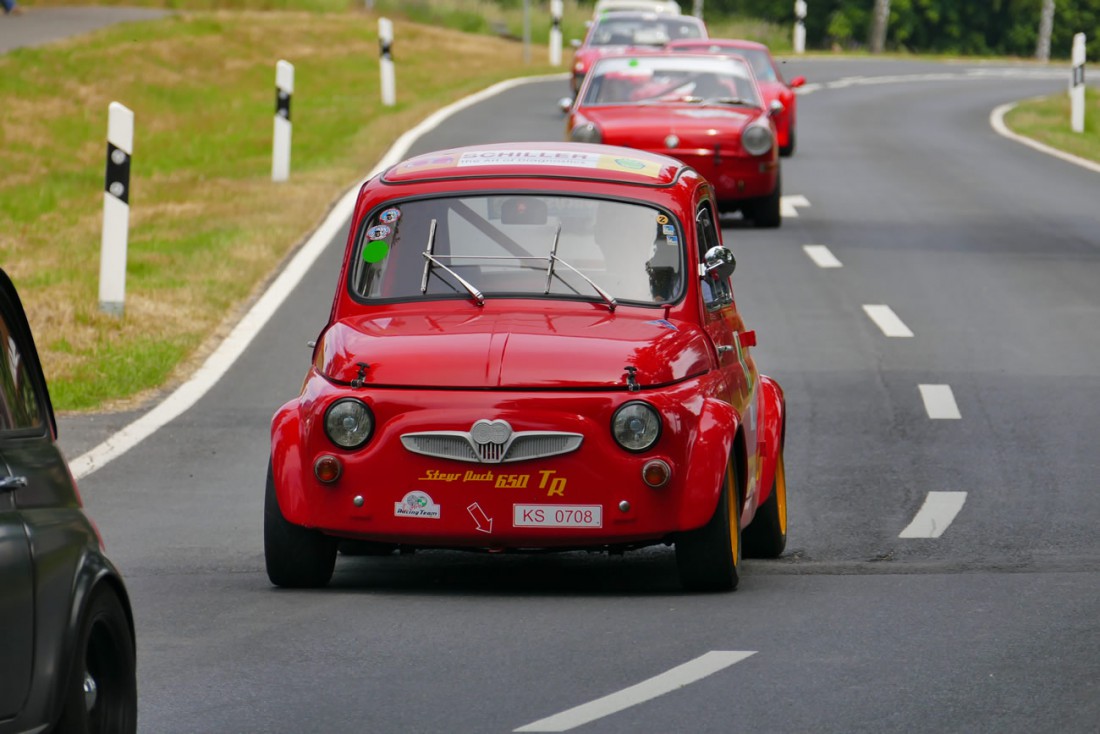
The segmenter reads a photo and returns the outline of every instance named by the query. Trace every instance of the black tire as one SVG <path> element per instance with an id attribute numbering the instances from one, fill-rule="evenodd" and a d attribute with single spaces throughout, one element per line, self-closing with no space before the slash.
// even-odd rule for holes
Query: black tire
<path id="1" fill-rule="evenodd" d="M 265 501 L 264 524 L 264 545 L 266 570 L 271 583 L 281 587 L 296 588 L 314 588 L 326 586 L 333 574 L 339 541 L 320 532 L 293 524 L 286 520 L 279 507 L 275 489 L 272 469 L 269 463 Z"/>
<path id="2" fill-rule="evenodd" d="M 127 614 L 117 593 L 108 585 L 101 585 L 93 591 L 83 615 L 70 675 L 62 696 L 62 713 L 56 731 L 68 734 L 133 734 L 137 728 L 137 699 L 135 646 Z"/>
<path id="3" fill-rule="evenodd" d="M 745 557 L 764 558 L 778 558 L 785 549 L 787 537 L 787 510 L 785 472 L 783 462 L 782 447 L 778 455 L 776 471 L 771 494 L 764 504 L 759 507 L 753 520 L 744 530 L 742 536 Z"/>
<path id="4" fill-rule="evenodd" d="M 736 467 L 731 459 L 723 478 L 719 501 L 714 514 L 708 523 L 701 528 L 680 534 L 675 542 L 675 552 L 681 583 L 689 591 L 732 591 L 738 586 L 741 558 L 740 505 Z"/>
<path id="5" fill-rule="evenodd" d="M 796 128 L 792 125 L 789 135 L 788 145 L 780 147 L 780 157 L 789 157 L 793 155 L 796 147 Z"/>
<path id="6" fill-rule="evenodd" d="M 776 186 L 772 194 L 757 200 L 752 203 L 745 215 L 751 218 L 755 228 L 779 228 L 782 220 L 781 213 L 781 180 L 777 177 Z"/>

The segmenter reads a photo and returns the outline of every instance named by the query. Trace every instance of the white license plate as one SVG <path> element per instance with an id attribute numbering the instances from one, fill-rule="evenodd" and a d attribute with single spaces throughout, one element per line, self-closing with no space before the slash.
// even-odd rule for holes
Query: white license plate
<path id="1" fill-rule="evenodd" d="M 514 527 L 602 527 L 602 505 L 568 505 L 552 504 L 548 505 L 514 504 Z"/>

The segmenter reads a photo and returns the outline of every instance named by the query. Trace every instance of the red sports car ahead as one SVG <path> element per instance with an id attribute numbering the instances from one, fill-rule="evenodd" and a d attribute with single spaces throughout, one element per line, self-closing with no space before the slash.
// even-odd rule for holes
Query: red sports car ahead
<path id="1" fill-rule="evenodd" d="M 730 590 L 738 584 L 742 555 L 777 557 L 786 543 L 787 507 L 783 454 L 785 407 L 780 385 L 758 372 L 751 349 L 757 341 L 737 310 L 731 282 L 735 257 L 722 243 L 712 186 L 679 160 L 623 148 L 563 143 L 511 143 L 445 150 L 412 158 L 367 181 L 360 191 L 330 316 L 319 335 L 301 392 L 274 416 L 265 506 L 265 559 L 270 580 L 280 586 L 323 586 L 333 574 L 339 547 L 386 555 L 398 548 L 462 548 L 493 551 L 590 549 L 618 552 L 655 544 L 674 544 L 681 580 L 689 590 Z"/>
<path id="2" fill-rule="evenodd" d="M 766 104 L 770 105 L 777 100 L 784 107 L 775 117 L 780 151 L 780 155 L 786 157 L 793 153 L 796 145 L 796 114 L 797 98 L 793 90 L 804 85 L 807 80 L 802 76 L 797 76 L 786 82 L 767 45 L 745 40 L 727 39 L 690 39 L 670 42 L 665 48 L 670 51 L 684 51 L 739 55 L 747 60 L 752 67 Z"/>
<path id="3" fill-rule="evenodd" d="M 622 12 L 609 12 L 593 21 L 583 42 L 573 41 L 576 48 L 570 80 L 571 92 L 575 96 L 586 74 L 595 61 L 606 56 L 660 49 L 673 41 L 687 39 L 707 39 L 707 29 L 701 20 L 691 16 L 676 16 L 662 13 Z"/>
<path id="4" fill-rule="evenodd" d="M 569 141 L 627 146 L 679 158 L 704 176 L 715 188 L 720 210 L 726 212 L 740 211 L 758 227 L 777 227 L 781 225 L 780 206 L 781 188 L 779 156 L 774 124 L 746 60 L 733 56 L 671 53 L 603 58 L 597 62 L 589 74 L 569 114 L 566 133 Z"/>

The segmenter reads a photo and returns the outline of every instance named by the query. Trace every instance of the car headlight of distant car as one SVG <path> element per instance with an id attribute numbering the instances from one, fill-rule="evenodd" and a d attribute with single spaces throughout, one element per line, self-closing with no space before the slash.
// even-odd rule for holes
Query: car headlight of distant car
<path id="1" fill-rule="evenodd" d="M 770 128 L 763 125 L 751 125 L 745 129 L 742 138 L 742 145 L 747 152 L 752 155 L 762 155 L 768 152 L 772 147 L 774 143 L 774 137 Z"/>
<path id="2" fill-rule="evenodd" d="M 657 410 L 647 403 L 639 401 L 632 401 L 620 406 L 615 412 L 612 423 L 612 432 L 617 443 L 626 450 L 633 452 L 645 451 L 655 444 L 661 434 L 661 421 Z"/>
<path id="3" fill-rule="evenodd" d="M 602 143 L 602 135 L 599 129 L 594 123 L 588 122 L 584 122 L 574 127 L 571 133 L 570 137 L 573 142 L 590 143 Z"/>
<path id="4" fill-rule="evenodd" d="M 325 433 L 333 443 L 342 448 L 353 449 L 360 447 L 370 439 L 374 426 L 374 418 L 368 406 L 360 400 L 353 398 L 345 398 L 336 401 L 327 408 L 324 419 Z"/>

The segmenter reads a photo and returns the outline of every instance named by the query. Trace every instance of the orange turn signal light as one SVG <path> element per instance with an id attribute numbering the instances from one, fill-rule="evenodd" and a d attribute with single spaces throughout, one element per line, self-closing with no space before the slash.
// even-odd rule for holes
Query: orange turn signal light
<path id="1" fill-rule="evenodd" d="M 662 460 L 656 459 L 648 461 L 643 467 L 642 472 L 643 481 L 649 486 L 655 488 L 659 488 L 665 486 L 668 482 L 671 476 L 671 470 L 668 464 Z"/>
<path id="2" fill-rule="evenodd" d="M 335 456 L 329 455 L 323 455 L 316 460 L 314 467 L 315 475 L 320 482 L 330 484 L 338 480 L 342 472 L 342 466 L 339 460 Z"/>

